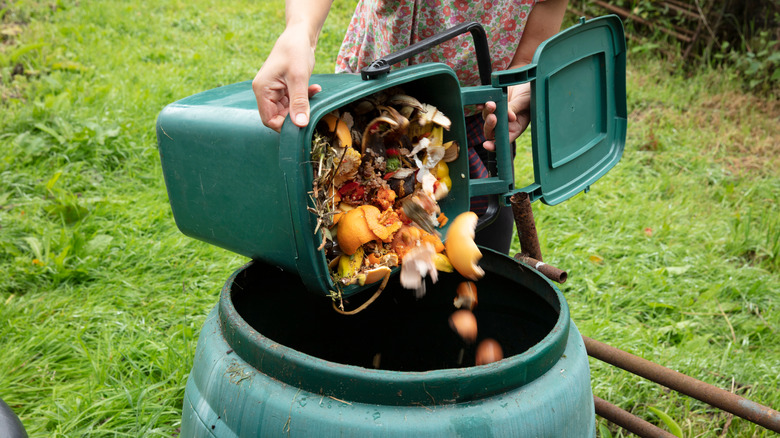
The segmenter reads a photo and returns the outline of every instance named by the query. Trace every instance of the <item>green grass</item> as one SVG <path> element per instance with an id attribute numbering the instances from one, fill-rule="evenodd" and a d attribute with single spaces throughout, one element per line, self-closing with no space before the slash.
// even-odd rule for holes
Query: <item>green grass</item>
<path id="1" fill-rule="evenodd" d="M 171 436 L 177 434 L 185 385 L 200 328 L 226 277 L 245 261 L 242 257 L 184 236 L 175 227 L 168 203 L 156 147 L 154 119 L 166 104 L 203 90 L 252 78 L 284 25 L 281 2 L 148 2 L 0 1 L 2 36 L 0 55 L 0 396 L 19 414 L 31 436 Z M 545 261 L 569 271 L 570 279 L 563 287 L 576 324 L 584 334 L 773 407 L 780 407 L 780 315 L 780 237 L 779 104 L 746 95 L 720 71 L 705 71 L 691 78 L 671 74 L 646 54 L 629 53 L 629 127 L 626 151 L 621 163 L 586 193 L 555 207 L 534 205 Z M 593 393 L 666 428 L 656 411 L 667 414 L 688 437 L 719 436 L 728 423 L 728 436 L 770 436 L 765 430 L 647 382 L 612 367 L 591 360 Z M 317 73 L 329 72 L 354 2 L 339 0 L 325 27 L 318 52 Z M 518 176 L 529 172 L 528 154 L 519 153 Z M 614 436 L 627 435 L 601 420 Z"/>
<path id="2" fill-rule="evenodd" d="M 713 71 L 691 78 L 669 75 L 649 61 L 638 59 L 629 69 L 629 127 L 626 151 L 621 163 L 587 193 L 556 207 L 537 206 L 536 214 L 543 250 L 549 263 L 569 270 L 570 280 L 562 288 L 572 309 L 572 317 L 584 334 L 777 409 L 780 402 L 777 389 L 780 385 L 779 298 L 780 237 L 778 109 L 777 104 L 738 94 Z M 594 393 L 657 424 L 663 424 L 647 409 L 656 408 L 674 418 L 687 436 L 719 436 L 729 419 L 723 412 L 591 359 Z M 764 436 L 766 431 L 736 417 L 730 424 L 727 436 Z"/>

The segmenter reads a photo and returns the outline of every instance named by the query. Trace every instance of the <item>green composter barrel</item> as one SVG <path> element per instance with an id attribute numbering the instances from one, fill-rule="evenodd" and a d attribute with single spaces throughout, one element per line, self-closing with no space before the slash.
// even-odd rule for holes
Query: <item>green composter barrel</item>
<path id="1" fill-rule="evenodd" d="M 502 347 L 505 359 L 485 365 L 475 366 L 475 346 L 464 343 L 448 325 L 457 286 L 464 279 L 456 274 L 442 274 L 436 284 L 427 283 L 427 294 L 420 300 L 392 279 L 380 298 L 360 314 L 345 317 L 333 311 L 330 299 L 307 292 L 299 277 L 268 264 L 252 262 L 239 269 L 225 283 L 218 306 L 210 313 L 200 334 L 194 364 L 186 386 L 181 437 L 280 437 L 595 437 L 595 419 L 587 356 L 584 345 L 560 291 L 539 273 L 513 259 L 483 248 L 485 277 L 477 282 L 479 302 L 474 311 L 478 325 L 478 341 L 493 337 Z"/>

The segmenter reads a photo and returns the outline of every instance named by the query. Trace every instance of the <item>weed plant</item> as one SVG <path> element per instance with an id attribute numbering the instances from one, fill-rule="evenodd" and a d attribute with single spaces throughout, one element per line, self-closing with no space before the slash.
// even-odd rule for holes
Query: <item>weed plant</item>
<path id="1" fill-rule="evenodd" d="M 130 436 L 177 436 L 185 386 L 201 327 L 228 275 L 246 261 L 243 257 L 183 236 L 174 225 L 162 176 L 154 131 L 155 117 L 166 104 L 204 90 L 253 78 L 284 24 L 282 2 L 68 1 L 52 2 L 22 1 L 0 2 L 0 280 L 0 396 L 18 413 L 31 437 Z M 780 407 L 780 308 L 780 174 L 777 102 L 742 94 L 731 76 L 706 69 L 691 77 L 671 74 L 659 64 L 630 52 L 628 66 L 629 137 L 622 162 L 586 193 L 557 206 L 534 205 L 545 261 L 569 271 L 569 281 L 561 287 L 569 301 L 573 320 L 586 335 L 772 407 Z M 591 359 L 594 394 L 687 437 L 771 436 L 760 427 Z M 337 0 L 321 36 L 315 73 L 329 72 L 355 2 Z M 528 135 L 521 138 L 516 170 L 520 182 L 531 173 Z M 601 436 L 623 436 L 627 433 L 599 418 Z"/>
<path id="2" fill-rule="evenodd" d="M 629 39 L 637 42 L 632 50 L 642 51 L 665 64 L 671 70 L 682 70 L 693 74 L 704 65 L 720 69 L 721 74 L 732 76 L 728 82 L 742 85 L 743 89 L 760 96 L 770 94 L 777 98 L 780 90 L 780 47 L 778 28 L 780 21 L 780 6 L 777 2 L 758 0 L 745 0 L 737 2 L 725 0 L 698 0 L 694 2 L 644 0 L 616 0 L 609 2 L 609 7 L 584 0 L 572 0 L 569 5 L 588 15 L 604 15 L 617 7 L 623 10 L 621 14 Z"/>

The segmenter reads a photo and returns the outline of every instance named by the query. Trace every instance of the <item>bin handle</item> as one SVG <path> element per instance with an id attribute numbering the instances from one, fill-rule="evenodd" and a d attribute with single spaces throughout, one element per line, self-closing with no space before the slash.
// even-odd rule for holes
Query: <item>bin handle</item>
<path id="1" fill-rule="evenodd" d="M 486 33 L 481 24 L 475 21 L 470 21 L 449 28 L 442 32 L 427 38 L 389 55 L 376 59 L 361 70 L 361 76 L 363 80 L 377 79 L 390 71 L 391 66 L 465 33 L 470 32 L 473 38 L 481 82 L 482 85 L 490 85 L 492 69 Z"/>

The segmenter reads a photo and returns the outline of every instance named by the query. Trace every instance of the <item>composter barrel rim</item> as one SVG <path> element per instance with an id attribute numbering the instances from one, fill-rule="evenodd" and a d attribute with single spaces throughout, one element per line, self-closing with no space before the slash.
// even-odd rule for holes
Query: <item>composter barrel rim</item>
<path id="1" fill-rule="evenodd" d="M 389 405 L 413 405 L 430 403 L 433 399 L 438 404 L 456 403 L 483 398 L 521 386 L 537 378 L 546 372 L 558 361 L 566 347 L 570 325 L 569 309 L 560 291 L 548 280 L 527 266 L 502 254 L 483 248 L 482 266 L 488 272 L 499 272 L 511 281 L 536 293 L 558 310 L 557 320 L 551 331 L 539 342 L 523 352 L 490 364 L 463 368 L 450 368 L 425 371 L 401 371 L 379 370 L 334 362 L 309 355 L 279 343 L 258 332 L 243 319 L 235 307 L 232 298 L 233 285 L 238 276 L 250 269 L 255 262 L 249 262 L 234 272 L 223 286 L 218 309 L 220 326 L 227 342 L 236 354 L 269 377 L 314 393 L 349 401 L 377 403 Z"/>

